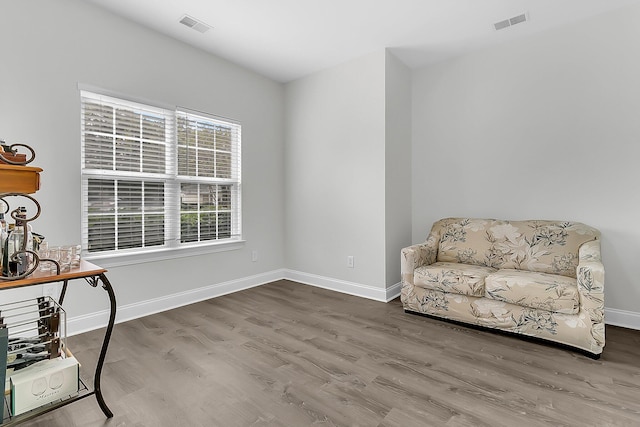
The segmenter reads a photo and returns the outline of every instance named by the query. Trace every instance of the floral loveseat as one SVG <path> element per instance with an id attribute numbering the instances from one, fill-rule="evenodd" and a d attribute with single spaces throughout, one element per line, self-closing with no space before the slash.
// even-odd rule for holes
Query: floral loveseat
<path id="1" fill-rule="evenodd" d="M 402 285 L 401 298 L 405 311 L 433 316 L 534 337 L 574 347 L 594 358 L 599 358 L 605 344 L 604 309 L 604 270 L 600 256 L 600 233 L 595 229 L 580 223 L 555 221 L 505 221 L 489 219 L 448 218 L 435 222 L 426 242 L 402 249 Z"/>

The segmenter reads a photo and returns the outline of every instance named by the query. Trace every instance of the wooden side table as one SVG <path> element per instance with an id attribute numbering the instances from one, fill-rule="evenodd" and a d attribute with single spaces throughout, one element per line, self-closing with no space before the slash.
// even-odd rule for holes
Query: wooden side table
<path id="1" fill-rule="evenodd" d="M 113 417 L 113 413 L 108 407 L 104 400 L 101 389 L 101 375 L 116 316 L 116 301 L 113 289 L 105 274 L 107 270 L 86 261 L 82 260 L 80 266 L 59 274 L 37 271 L 27 278 L 10 281 L 0 281 L 0 291 L 4 290 L 60 282 L 64 283 L 58 303 L 63 304 L 69 281 L 83 278 L 90 286 L 97 288 L 99 284 L 107 293 L 110 303 L 110 314 L 101 349 L 94 374 L 93 383 L 93 389 L 86 387 L 78 392 L 78 395 L 54 402 L 15 417 L 7 417 L 0 423 L 2 427 L 15 425 L 74 402 L 90 396 L 95 395 L 98 404 L 107 418 Z M 6 366 L 0 366 L 0 369 L 6 369 Z"/>

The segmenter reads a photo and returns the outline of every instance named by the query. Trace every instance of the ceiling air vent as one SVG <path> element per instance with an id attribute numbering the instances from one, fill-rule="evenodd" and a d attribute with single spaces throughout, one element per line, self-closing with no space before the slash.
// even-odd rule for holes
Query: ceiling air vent
<path id="1" fill-rule="evenodd" d="M 203 33 L 207 32 L 212 27 L 188 15 L 184 15 L 179 22 L 184 25 L 188 27 Z"/>
<path id="2" fill-rule="evenodd" d="M 511 26 L 525 22 L 528 20 L 527 14 L 525 13 L 494 23 L 494 26 L 495 30 L 501 30 L 507 28 Z"/>

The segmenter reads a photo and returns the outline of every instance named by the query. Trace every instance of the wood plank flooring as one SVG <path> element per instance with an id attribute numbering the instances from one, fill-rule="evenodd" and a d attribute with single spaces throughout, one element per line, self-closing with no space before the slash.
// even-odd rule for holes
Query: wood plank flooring
<path id="1" fill-rule="evenodd" d="M 386 304 L 287 281 L 277 282 L 117 325 L 114 332 L 103 375 L 102 387 L 106 401 L 116 416 L 107 421 L 92 397 L 23 424 L 27 426 L 355 426 L 405 427 L 424 426 L 640 426 L 640 331 L 607 326 L 607 344 L 600 360 L 595 361 L 572 351 L 404 313 L 399 299 Z M 69 338 L 70 345 L 85 372 L 92 372 L 100 344 L 102 330 Z"/>

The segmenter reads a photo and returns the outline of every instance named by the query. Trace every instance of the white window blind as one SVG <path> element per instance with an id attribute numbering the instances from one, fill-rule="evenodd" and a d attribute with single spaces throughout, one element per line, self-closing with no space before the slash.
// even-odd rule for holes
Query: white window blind
<path id="1" fill-rule="evenodd" d="M 82 142 L 83 245 L 89 253 L 107 253 L 125 251 L 140 253 L 146 250 L 198 245 L 239 240 L 241 236 L 240 187 L 240 161 L 241 129 L 239 124 L 199 113 L 164 109 L 88 92 L 81 90 Z"/>
<path id="2" fill-rule="evenodd" d="M 240 126 L 235 124 L 184 111 L 177 111 L 177 121 L 178 177 L 180 184 L 180 237 L 182 243 L 198 241 L 227 239 L 237 237 L 240 229 L 239 217 L 236 213 L 240 204 Z"/>

